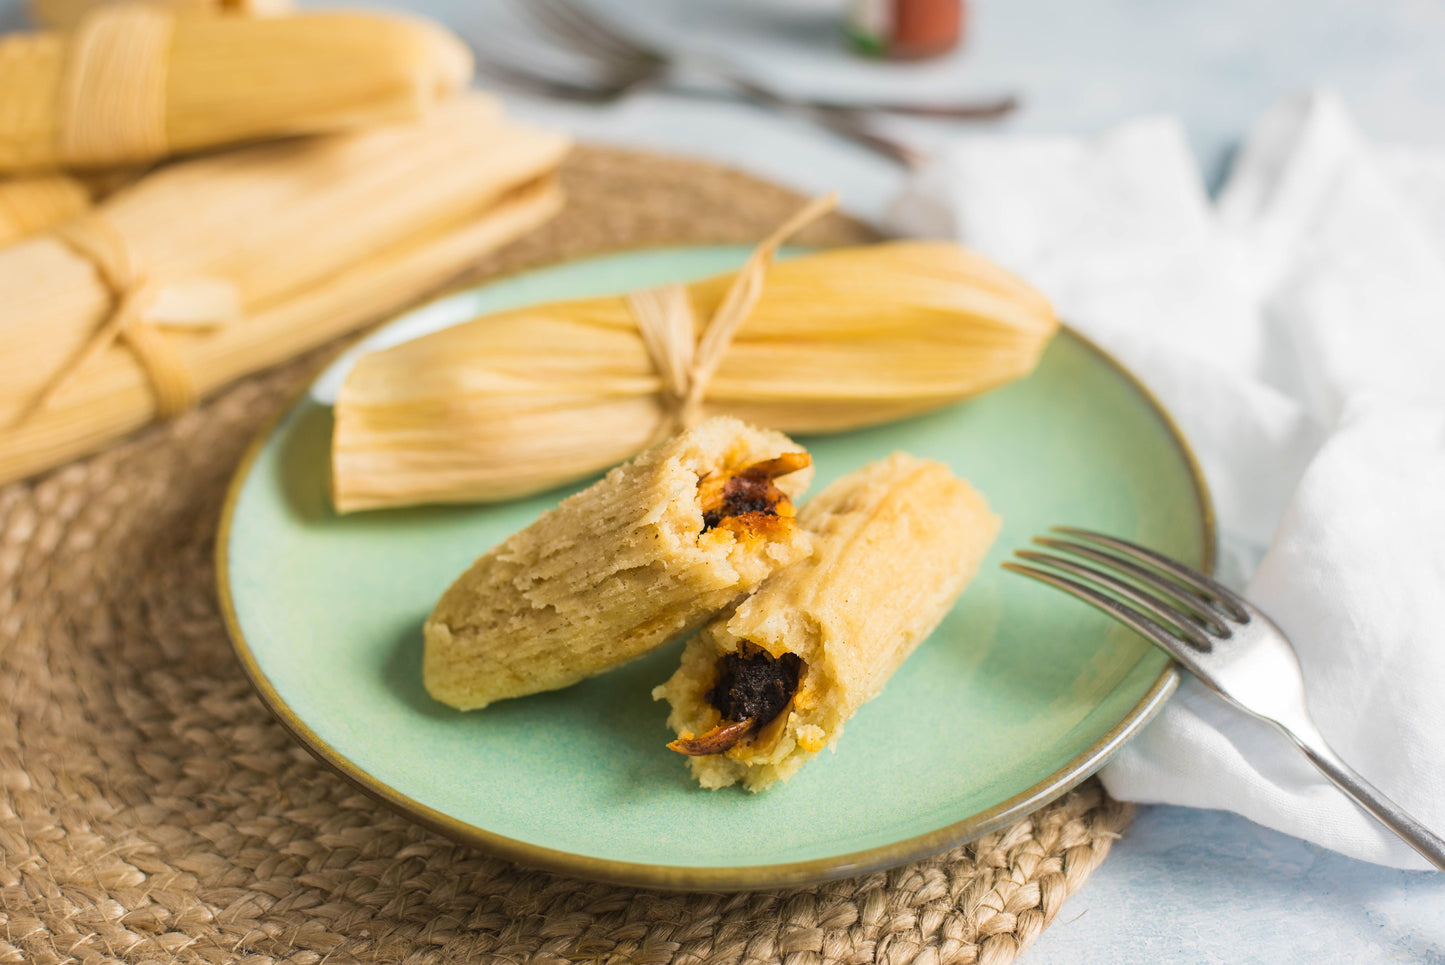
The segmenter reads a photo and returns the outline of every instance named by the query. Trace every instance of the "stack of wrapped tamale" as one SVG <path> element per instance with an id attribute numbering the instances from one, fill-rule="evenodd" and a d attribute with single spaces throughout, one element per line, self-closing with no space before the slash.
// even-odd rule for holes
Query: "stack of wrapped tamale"
<path id="1" fill-rule="evenodd" d="M 37 14 L 68 29 L 0 35 L 0 482 L 17 479 L 89 451 L 159 415 L 176 414 L 211 389 L 405 307 L 556 211 L 561 201 L 553 176 L 567 145 L 562 137 L 512 124 L 488 96 L 464 92 L 472 72 L 469 52 L 452 34 L 423 20 L 370 13 L 324 13 L 256 18 L 230 13 L 207 16 L 200 2 L 144 4 L 73 0 L 35 5 Z"/>

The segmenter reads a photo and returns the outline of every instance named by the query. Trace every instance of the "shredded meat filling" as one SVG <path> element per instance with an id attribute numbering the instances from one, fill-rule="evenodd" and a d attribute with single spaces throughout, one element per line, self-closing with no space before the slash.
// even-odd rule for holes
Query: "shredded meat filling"
<path id="1" fill-rule="evenodd" d="M 724 722 L 712 728 L 701 736 L 690 738 L 680 738 L 668 744 L 669 748 L 689 756 L 705 756 L 722 753 L 728 750 L 753 731 L 755 725 L 751 719 L 737 722 Z"/>
<path id="2" fill-rule="evenodd" d="M 763 650 L 748 655 L 729 653 L 720 660 L 718 679 L 705 698 L 727 720 L 753 719 L 760 728 L 777 716 L 792 698 L 797 689 L 803 661 L 795 654 L 787 653 L 776 659 Z"/>
<path id="3" fill-rule="evenodd" d="M 679 738 L 668 745 L 671 749 L 690 756 L 700 756 L 724 752 L 771 722 L 787 707 L 797 690 L 803 665 L 798 655 L 789 653 L 776 658 L 761 650 L 748 654 L 728 653 L 719 660 L 717 680 L 705 697 L 723 718 L 720 723 L 699 737 Z"/>
<path id="4" fill-rule="evenodd" d="M 793 508 L 785 493 L 775 484 L 774 479 L 805 468 L 812 463 L 808 453 L 795 452 L 757 463 L 733 475 L 719 479 L 705 479 L 700 484 L 700 500 L 703 511 L 703 533 L 716 528 L 726 520 L 736 519 L 749 523 L 758 523 L 773 517 L 792 517 Z"/>

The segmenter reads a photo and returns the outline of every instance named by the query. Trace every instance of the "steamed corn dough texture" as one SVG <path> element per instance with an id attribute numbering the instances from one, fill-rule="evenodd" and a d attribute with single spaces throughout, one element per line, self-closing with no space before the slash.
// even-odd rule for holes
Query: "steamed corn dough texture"
<path id="1" fill-rule="evenodd" d="M 564 687 L 641 655 L 689 631 L 760 583 L 770 573 L 807 555 L 808 541 L 791 519 L 781 518 L 756 529 L 723 523 L 705 531 L 699 488 L 701 480 L 737 472 L 801 448 L 780 433 L 752 428 L 734 419 L 718 418 L 704 422 L 613 471 L 479 558 L 443 595 L 425 625 L 424 682 L 432 697 L 459 709 L 477 709 L 497 700 Z M 813 472 L 810 467 L 777 478 L 776 485 L 790 501 L 804 492 Z"/>
<path id="2" fill-rule="evenodd" d="M 338 399 L 333 450 L 336 508 L 340 512 L 432 502 L 474 502 L 514 498 L 589 475 L 638 452 L 671 414 L 660 398 L 664 386 L 624 297 L 611 296 L 534 306 L 493 314 L 361 358 L 348 377 Z M 1021 281 L 975 253 L 948 242 L 907 241 L 840 249 L 784 260 L 768 269 L 760 298 L 726 351 L 706 391 L 704 411 L 796 433 L 833 432 L 885 422 L 944 406 L 1032 372 L 1058 323 L 1047 299 Z M 730 273 L 687 285 L 695 319 L 709 320 L 734 280 Z"/>
<path id="3" fill-rule="evenodd" d="M 941 464 L 898 453 L 836 481 L 804 506 L 798 520 L 814 542 L 810 558 L 775 574 L 732 612 L 720 615 L 686 646 L 679 670 L 653 695 L 672 704 L 668 724 L 679 734 L 701 734 L 719 723 L 719 714 L 707 701 L 722 655 L 757 647 L 776 658 L 792 652 L 804 663 L 792 705 L 756 734 L 723 753 L 688 758 L 693 774 L 705 788 L 718 788 L 740 782 L 755 792 L 790 777 L 809 759 L 841 736 L 845 723 L 863 704 L 878 694 L 893 673 L 942 620 L 975 573 L 998 531 L 999 521 L 978 492 Z"/>
<path id="4" fill-rule="evenodd" d="M 75 55 L 76 35 L 49 30 L 0 36 L 0 89 L 10 110 L 0 112 L 0 171 L 33 171 L 58 167 L 104 166 L 152 160 L 162 155 L 285 135 L 330 132 L 362 126 L 419 119 L 430 108 L 464 90 L 473 72 L 470 52 L 458 38 L 429 21 L 405 16 L 337 11 L 261 19 L 230 17 L 177 17 L 164 56 L 164 143 L 168 151 L 126 148 L 118 155 L 68 156 L 64 144 L 61 96 L 67 60 Z M 159 15 L 159 8 L 117 3 L 91 13 L 93 19 Z M 74 100 L 107 94 L 80 90 Z"/>

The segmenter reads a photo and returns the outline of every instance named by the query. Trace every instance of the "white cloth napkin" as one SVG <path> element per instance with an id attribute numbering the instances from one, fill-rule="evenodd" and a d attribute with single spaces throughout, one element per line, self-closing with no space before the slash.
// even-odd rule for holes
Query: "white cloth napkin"
<path id="1" fill-rule="evenodd" d="M 986 253 L 1045 290 L 1066 319 L 1117 354 L 1165 401 L 1195 447 L 1211 485 L 1221 526 L 1221 574 L 1280 623 L 1300 652 L 1312 712 L 1331 745 L 1368 779 L 1438 832 L 1445 833 L 1445 153 L 1371 144 L 1333 94 L 1316 92 L 1289 99 L 1267 113 L 1248 139 L 1217 202 L 1209 199 L 1179 123 L 1169 118 L 1141 119 L 1094 138 L 995 136 L 954 141 L 912 181 L 893 209 L 893 226 L 906 233 L 951 236 Z M 1226 809 L 1357 858 L 1400 867 L 1427 868 L 1424 860 L 1352 805 L 1273 729 L 1231 708 L 1197 682 L 1187 679 L 1175 699 L 1102 773 L 1107 789 L 1121 799 Z"/>

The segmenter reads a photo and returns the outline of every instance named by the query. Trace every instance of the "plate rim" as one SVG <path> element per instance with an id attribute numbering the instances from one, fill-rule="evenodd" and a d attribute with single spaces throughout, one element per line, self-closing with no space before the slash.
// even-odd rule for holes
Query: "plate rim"
<path id="1" fill-rule="evenodd" d="M 318 735 L 283 699 L 262 670 L 242 630 L 231 591 L 229 556 L 232 524 L 241 493 L 255 463 L 280 424 L 304 402 L 314 381 L 349 348 L 350 342 L 328 358 L 259 427 L 229 479 L 216 530 L 214 563 L 221 616 L 233 649 L 247 677 L 268 711 L 303 748 L 354 786 L 409 819 L 448 838 L 527 867 L 620 885 L 668 891 L 743 891 L 811 885 L 891 868 L 962 845 L 1018 820 L 1064 795 L 1096 772 L 1157 714 L 1180 683 L 1176 662 L 1169 661 L 1144 696 L 1114 726 L 1081 753 L 1034 785 L 990 808 L 924 834 L 838 856 L 772 864 L 704 866 L 668 865 L 600 858 L 529 843 L 481 828 L 414 800 L 362 769 Z M 1203 547 L 1199 570 L 1212 574 L 1216 563 L 1217 523 L 1210 490 L 1195 453 L 1176 421 L 1151 390 L 1118 359 L 1062 320 L 1055 337 L 1070 337 L 1123 378 L 1161 421 L 1184 463 L 1193 485 Z M 452 288 L 368 328 L 371 332 L 445 298 L 532 273 L 595 259 L 652 252 L 748 246 L 722 244 L 654 245 L 605 250 L 544 263 Z"/>

